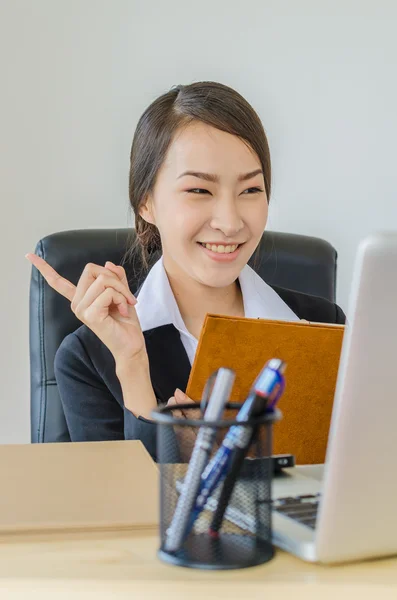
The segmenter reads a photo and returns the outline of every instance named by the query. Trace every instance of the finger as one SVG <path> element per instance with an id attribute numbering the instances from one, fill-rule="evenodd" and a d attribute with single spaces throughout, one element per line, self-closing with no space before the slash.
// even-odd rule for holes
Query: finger
<path id="1" fill-rule="evenodd" d="M 105 264 L 105 268 L 112 272 L 121 280 L 123 280 L 123 274 L 115 264 L 109 261 L 108 260 Z"/>
<path id="2" fill-rule="evenodd" d="M 195 443 L 198 430 L 196 427 L 187 426 L 187 427 L 176 427 L 176 433 L 179 440 L 179 444 L 182 455 L 184 459 L 189 460 Z M 173 417 L 180 419 L 199 419 L 201 416 L 200 410 L 184 410 L 177 408 L 178 403 L 185 403 L 185 401 L 181 399 L 186 397 L 186 402 L 195 404 L 189 397 L 178 389 L 177 389 L 174 396 L 169 399 L 166 405 L 174 407 L 172 413 Z M 178 401 L 177 397 L 179 397 L 179 402 Z"/>
<path id="3" fill-rule="evenodd" d="M 127 303 L 132 306 L 136 303 L 135 299 L 127 287 L 117 278 L 111 275 L 101 273 L 93 282 L 79 302 L 77 300 L 77 293 L 74 301 L 72 303 L 72 310 L 75 311 L 78 306 L 86 308 L 92 304 L 98 296 L 103 293 L 106 289 L 111 288 L 123 295 Z"/>
<path id="4" fill-rule="evenodd" d="M 122 279 L 125 273 L 124 269 L 119 265 L 117 265 L 114 263 L 110 261 L 106 261 L 105 266 L 105 268 L 107 268 L 113 271 L 118 275 L 120 279 Z"/>
<path id="5" fill-rule="evenodd" d="M 60 276 L 45 260 L 33 253 L 27 253 L 26 257 L 39 271 L 49 285 L 56 291 L 69 300 L 72 301 L 76 291 L 76 286 L 66 279 Z"/>
<path id="6" fill-rule="evenodd" d="M 123 285 L 120 281 L 119 277 L 104 267 L 93 263 L 88 263 L 85 267 L 77 285 L 75 296 L 72 305 L 72 310 L 81 303 L 87 291 L 94 282 L 100 277 L 104 278 L 106 275 L 106 281 L 113 281 L 115 289 L 121 291 L 119 287 Z M 136 300 L 128 288 L 127 287 L 130 298 L 129 303 L 132 305 L 136 303 Z M 102 289 L 105 290 L 105 284 Z"/>
<path id="7" fill-rule="evenodd" d="M 167 406 L 173 406 L 177 407 L 178 405 L 178 403 L 175 397 L 176 396 L 174 396 L 170 398 L 167 403 Z M 182 414 L 182 411 L 178 409 L 177 409 L 174 411 L 179 413 L 177 414 Z M 180 402 L 179 404 L 181 404 Z"/>
<path id="8" fill-rule="evenodd" d="M 103 323 L 104 320 L 110 317 L 109 312 L 110 307 L 113 305 L 117 306 L 118 310 L 125 318 L 129 318 L 129 311 L 126 299 L 123 295 L 112 288 L 108 288 L 100 294 L 90 305 L 86 306 L 82 303 L 76 307 L 76 316 L 94 330 L 96 324 Z"/>
<path id="9" fill-rule="evenodd" d="M 172 412 L 173 416 L 177 418 L 187 418 L 185 413 L 181 410 L 176 408 L 174 408 Z M 167 406 L 171 406 L 175 407 L 179 404 L 174 396 L 168 400 L 167 405 Z"/>
<path id="10" fill-rule="evenodd" d="M 117 266 L 113 263 L 108 260 L 105 264 L 106 269 L 109 273 L 109 271 L 117 277 L 127 289 L 133 301 L 132 304 L 136 304 L 137 300 L 131 291 L 129 287 L 128 279 L 127 278 L 126 273 L 123 267 Z"/>
<path id="11" fill-rule="evenodd" d="M 199 406 L 189 397 L 181 390 L 178 387 L 175 391 L 174 396 L 169 399 L 167 405 L 178 407 L 178 404 L 192 404 L 197 406 L 197 410 L 185 409 L 174 409 L 173 414 L 180 417 L 181 416 L 185 418 L 201 418 L 201 412 Z"/>
<path id="12" fill-rule="evenodd" d="M 195 402 L 183 392 L 183 391 L 178 388 L 176 388 L 174 395 L 174 397 L 176 401 L 176 403 L 182 404 L 187 403 L 195 404 Z"/>
<path id="13" fill-rule="evenodd" d="M 129 285 L 126 273 L 124 268 L 120 265 L 116 265 L 113 263 L 109 261 L 105 262 L 105 267 L 110 270 L 118 276 L 123 283 L 129 287 Z"/>

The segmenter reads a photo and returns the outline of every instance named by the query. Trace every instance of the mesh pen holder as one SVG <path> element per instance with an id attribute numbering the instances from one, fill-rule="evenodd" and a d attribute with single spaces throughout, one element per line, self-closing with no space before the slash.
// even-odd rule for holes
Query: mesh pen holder
<path id="1" fill-rule="evenodd" d="M 277 410 L 252 418 L 243 424 L 250 441 L 249 449 L 238 472 L 228 503 L 217 502 L 222 498 L 222 489 L 228 480 L 228 472 L 207 497 L 204 508 L 196 518 L 192 518 L 196 504 L 198 487 L 196 475 L 194 486 L 188 474 L 189 463 L 200 428 L 211 428 L 215 438 L 211 451 L 205 455 L 205 466 L 209 463 L 219 449 L 225 437 L 233 426 L 242 424 L 234 419 L 242 405 L 230 402 L 225 413 L 228 418 L 210 424 L 202 419 L 202 413 L 196 405 L 163 406 L 152 413 L 157 425 L 157 457 L 160 473 L 160 545 L 158 556 L 164 561 L 181 566 L 206 569 L 232 569 L 252 566 L 264 563 L 273 557 L 271 521 L 272 437 L 272 424 L 281 418 L 281 413 Z M 218 504 L 227 506 L 220 523 Z M 216 515 L 219 521 L 214 528 Z M 185 476 L 188 480 L 184 489 Z"/>

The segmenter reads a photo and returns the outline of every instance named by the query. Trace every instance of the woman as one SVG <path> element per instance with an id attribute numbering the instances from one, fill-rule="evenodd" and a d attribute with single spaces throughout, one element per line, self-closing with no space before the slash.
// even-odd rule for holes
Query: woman
<path id="1" fill-rule="evenodd" d="M 229 87 L 214 82 L 201 82 L 175 88 L 155 100 L 142 115 L 133 138 L 130 171 L 130 202 L 136 218 L 137 238 L 145 265 L 153 252 L 161 249 L 162 257 L 151 269 L 136 299 L 129 289 L 124 269 L 111 263 L 87 265 L 76 287 L 61 277 L 43 260 L 32 254 L 26 255 L 52 287 L 71 301 L 71 309 L 84 325 L 65 338 L 56 355 L 55 372 L 67 423 L 73 441 L 121 439 L 140 439 L 155 458 L 155 424 L 149 419 L 158 402 L 187 402 L 184 394 L 200 331 L 206 314 L 214 313 L 245 317 L 344 323 L 344 315 L 340 308 L 326 300 L 268 286 L 247 264 L 259 243 L 267 222 L 271 185 L 271 170 L 268 144 L 260 119 L 245 99 Z"/>

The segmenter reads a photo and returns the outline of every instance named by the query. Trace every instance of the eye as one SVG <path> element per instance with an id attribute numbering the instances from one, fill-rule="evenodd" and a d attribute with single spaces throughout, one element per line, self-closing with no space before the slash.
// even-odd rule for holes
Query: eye
<path id="1" fill-rule="evenodd" d="M 263 192 L 263 191 L 264 190 L 259 187 L 253 187 L 249 188 L 241 193 L 246 194 L 251 194 Z"/>
<path id="2" fill-rule="evenodd" d="M 207 194 L 211 193 L 207 190 L 202 188 L 192 188 L 194 189 L 189 189 L 188 188 L 187 193 L 200 194 Z"/>

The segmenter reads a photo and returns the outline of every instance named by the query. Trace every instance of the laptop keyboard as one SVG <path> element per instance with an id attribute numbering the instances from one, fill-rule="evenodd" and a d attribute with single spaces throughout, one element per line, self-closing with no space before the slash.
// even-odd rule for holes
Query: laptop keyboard
<path id="1" fill-rule="evenodd" d="M 273 510 L 274 510 L 314 530 L 316 524 L 317 514 L 320 497 L 320 493 L 315 495 L 310 494 L 280 498 L 273 501 Z"/>

